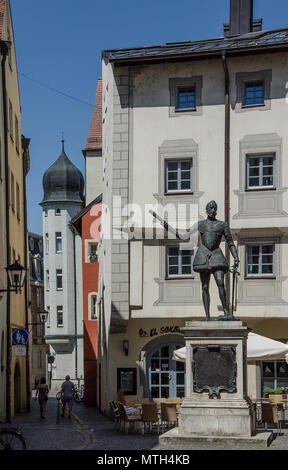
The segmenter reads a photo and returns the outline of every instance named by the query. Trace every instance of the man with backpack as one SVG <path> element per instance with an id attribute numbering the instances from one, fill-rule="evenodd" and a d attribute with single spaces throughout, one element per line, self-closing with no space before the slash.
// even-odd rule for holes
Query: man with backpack
<path id="1" fill-rule="evenodd" d="M 62 412 L 61 417 L 65 417 L 65 411 L 66 403 L 68 406 L 68 418 L 71 419 L 72 408 L 73 404 L 73 397 L 75 389 L 75 387 L 74 383 L 70 381 L 70 377 L 68 374 L 65 378 L 65 382 L 63 382 L 60 393 L 61 393 L 62 403 Z"/>

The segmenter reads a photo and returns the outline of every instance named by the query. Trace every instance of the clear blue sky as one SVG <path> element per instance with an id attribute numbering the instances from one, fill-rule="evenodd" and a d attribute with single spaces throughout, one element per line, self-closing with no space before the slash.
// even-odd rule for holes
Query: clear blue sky
<path id="1" fill-rule="evenodd" d="M 81 151 L 85 146 L 88 133 L 96 89 L 97 80 L 101 75 L 101 51 L 105 49 L 148 45 L 223 36 L 223 23 L 229 20 L 229 0 L 121 0 L 109 0 L 105 1 L 88 0 L 11 0 L 11 4 L 19 77 L 22 112 L 22 133 L 31 139 L 30 149 L 31 167 L 27 180 L 28 230 L 42 234 L 42 208 L 38 205 L 43 196 L 42 179 L 43 173 L 58 157 L 61 152 L 61 136 L 64 131 L 66 153 L 76 166 L 84 173 L 84 159 Z M 263 17 L 263 29 L 270 29 L 288 27 L 288 0 L 254 0 L 254 18 Z M 81 103 L 57 93 L 28 79 L 21 74 L 28 76 L 62 92 L 70 95 L 91 105 Z"/>

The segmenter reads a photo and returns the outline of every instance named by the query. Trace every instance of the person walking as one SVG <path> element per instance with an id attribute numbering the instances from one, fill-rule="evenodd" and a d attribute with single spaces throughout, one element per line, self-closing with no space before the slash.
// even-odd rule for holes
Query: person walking
<path id="1" fill-rule="evenodd" d="M 46 385 L 46 381 L 45 377 L 42 377 L 39 384 L 38 384 L 36 389 L 35 400 L 37 400 L 37 395 L 40 409 L 40 415 L 42 419 L 45 419 L 46 411 L 46 406 L 48 399 L 49 388 L 47 384 Z"/>
<path id="2" fill-rule="evenodd" d="M 71 418 L 72 409 L 73 403 L 73 397 L 75 389 L 75 387 L 74 383 L 70 381 L 70 377 L 68 374 L 65 378 L 65 382 L 62 383 L 60 394 L 61 392 L 62 402 L 62 412 L 61 417 L 65 417 L 65 411 L 66 403 L 68 406 L 68 418 L 72 419 Z"/>

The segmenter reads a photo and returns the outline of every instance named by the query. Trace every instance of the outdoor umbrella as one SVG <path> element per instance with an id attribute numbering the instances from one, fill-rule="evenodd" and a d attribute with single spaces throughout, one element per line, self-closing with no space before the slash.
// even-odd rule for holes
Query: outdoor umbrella
<path id="1" fill-rule="evenodd" d="M 288 364 L 288 345 L 278 341 L 250 332 L 248 333 L 247 346 L 247 358 L 248 362 L 256 361 L 261 360 L 285 360 Z M 186 361 L 186 347 L 174 350 L 172 358 L 177 361 L 184 362 Z"/>

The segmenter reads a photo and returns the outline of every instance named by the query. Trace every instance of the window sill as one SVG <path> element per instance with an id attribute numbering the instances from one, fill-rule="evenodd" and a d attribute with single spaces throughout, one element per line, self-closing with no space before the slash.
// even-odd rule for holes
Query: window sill
<path id="1" fill-rule="evenodd" d="M 186 191 L 182 190 L 184 191 L 178 190 L 180 191 L 176 191 L 166 192 L 165 191 L 164 196 L 177 195 L 188 195 L 186 194 L 193 195 L 194 193 L 195 192 L 188 190 Z"/>
<path id="2" fill-rule="evenodd" d="M 276 276 L 274 275 L 270 275 L 264 276 L 266 275 L 255 275 L 253 276 L 246 276 L 245 275 L 244 280 L 266 280 L 264 279 L 269 280 L 276 280 Z"/>
<path id="3" fill-rule="evenodd" d="M 175 113 L 180 113 L 184 112 L 182 113 L 189 112 L 196 112 L 197 110 L 197 108 L 175 108 Z"/>
<path id="4" fill-rule="evenodd" d="M 251 109 L 261 107 L 259 108 L 264 107 L 267 105 L 264 103 L 260 103 L 262 104 L 257 103 L 259 104 L 251 104 L 249 105 L 243 104 L 240 106 L 244 109 Z"/>
<path id="5" fill-rule="evenodd" d="M 195 276 L 188 275 L 186 276 L 172 276 L 167 277 L 166 275 L 165 280 L 165 281 L 174 280 L 190 280 L 188 279 L 194 280 L 195 278 Z"/>
<path id="6" fill-rule="evenodd" d="M 268 186 L 270 187 L 266 186 L 268 187 L 262 187 L 246 188 L 245 190 L 246 192 L 250 192 L 255 191 L 255 192 L 268 191 L 276 191 L 277 189 L 276 187 Z"/>
<path id="7" fill-rule="evenodd" d="M 56 288 L 56 291 L 63 291 L 63 288 Z"/>

